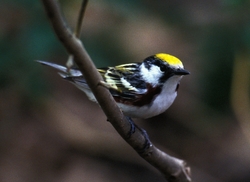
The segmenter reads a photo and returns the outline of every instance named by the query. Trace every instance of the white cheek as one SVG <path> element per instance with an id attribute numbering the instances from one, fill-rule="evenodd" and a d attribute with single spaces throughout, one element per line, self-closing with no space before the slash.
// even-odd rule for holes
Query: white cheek
<path id="1" fill-rule="evenodd" d="M 162 76 L 163 72 L 161 72 L 159 67 L 154 65 L 151 66 L 150 69 L 147 69 L 143 63 L 141 66 L 141 73 L 143 74 L 141 74 L 146 81 L 147 82 L 152 84 L 153 85 L 157 85 L 158 83 L 159 78 Z"/>

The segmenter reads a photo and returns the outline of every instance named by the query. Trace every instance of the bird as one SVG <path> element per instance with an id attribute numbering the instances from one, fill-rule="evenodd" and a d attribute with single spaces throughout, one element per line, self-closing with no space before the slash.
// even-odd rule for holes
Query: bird
<path id="1" fill-rule="evenodd" d="M 101 75 L 103 79 L 101 82 L 110 92 L 117 104 L 126 117 L 145 119 L 156 116 L 166 111 L 173 103 L 176 97 L 180 82 L 183 76 L 191 73 L 184 69 L 183 63 L 176 57 L 172 55 L 164 53 L 158 53 L 144 59 L 142 62 L 138 62 L 128 63 L 110 67 L 98 68 L 97 70 Z M 88 85 L 81 71 L 77 68 L 68 68 L 59 64 L 38 60 L 36 61 L 42 64 L 54 68 L 59 71 L 59 75 L 64 79 L 74 84 L 78 88 L 84 92 L 90 100 L 98 103 L 94 95 Z"/>

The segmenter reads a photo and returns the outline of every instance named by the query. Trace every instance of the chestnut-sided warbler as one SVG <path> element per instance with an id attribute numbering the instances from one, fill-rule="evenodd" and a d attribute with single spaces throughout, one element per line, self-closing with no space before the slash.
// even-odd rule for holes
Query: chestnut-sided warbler
<path id="1" fill-rule="evenodd" d="M 103 78 L 102 84 L 107 87 L 120 108 L 126 116 L 137 118 L 149 118 L 160 114 L 167 110 L 176 98 L 180 81 L 183 75 L 187 75 L 190 73 L 185 70 L 181 61 L 177 58 L 171 55 L 163 53 L 160 53 L 146 58 L 143 62 L 137 63 L 132 63 L 124 64 L 112 67 L 101 68 L 97 70 Z M 84 77 L 79 69 L 72 68 L 68 69 L 65 67 L 57 64 L 44 61 L 36 61 L 42 64 L 49 66 L 61 71 L 60 76 L 69 81 L 84 92 L 88 96 L 91 101 L 96 101 L 95 97 L 85 80 Z"/>

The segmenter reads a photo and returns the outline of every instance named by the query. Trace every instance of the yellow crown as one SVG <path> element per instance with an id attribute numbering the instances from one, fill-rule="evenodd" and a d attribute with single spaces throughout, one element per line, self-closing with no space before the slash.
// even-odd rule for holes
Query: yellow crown
<path id="1" fill-rule="evenodd" d="M 159 53 L 155 55 L 155 57 L 161 59 L 161 60 L 166 62 L 171 66 L 177 67 L 179 68 L 183 68 L 183 65 L 181 61 L 176 57 L 169 54 L 161 53 Z"/>

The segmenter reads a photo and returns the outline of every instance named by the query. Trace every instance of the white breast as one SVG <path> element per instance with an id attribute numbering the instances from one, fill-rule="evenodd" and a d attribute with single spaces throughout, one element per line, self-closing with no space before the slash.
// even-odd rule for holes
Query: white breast
<path id="1" fill-rule="evenodd" d="M 183 76 L 174 76 L 170 78 L 169 78 L 163 86 L 161 93 L 155 97 L 155 98 L 151 104 L 141 107 L 133 106 L 129 106 L 119 103 L 118 104 L 119 107 L 121 108 L 125 115 L 136 118 L 149 118 L 160 114 L 167 110 L 172 104 L 174 101 L 177 95 L 176 89 L 177 85 L 182 77 Z"/>

